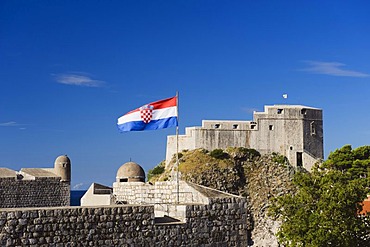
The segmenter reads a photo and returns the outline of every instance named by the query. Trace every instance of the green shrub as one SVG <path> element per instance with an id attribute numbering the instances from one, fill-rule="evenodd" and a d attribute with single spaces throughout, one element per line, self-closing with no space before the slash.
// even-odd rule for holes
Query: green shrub
<path id="1" fill-rule="evenodd" d="M 242 153 L 249 158 L 252 159 L 257 158 L 255 157 L 260 157 L 261 155 L 257 150 L 253 149 L 251 149 L 243 147 L 239 147 L 238 150 L 238 151 Z"/>
<path id="2" fill-rule="evenodd" d="M 147 178 L 149 182 L 150 180 L 153 176 L 155 176 L 162 174 L 165 170 L 165 167 L 164 162 L 161 162 L 161 163 L 152 169 L 148 171 Z"/>
<path id="3" fill-rule="evenodd" d="M 214 150 L 210 152 L 210 156 L 217 159 L 225 159 L 229 158 L 229 154 L 225 153 L 222 149 L 214 149 Z"/>
<path id="4" fill-rule="evenodd" d="M 272 154 L 273 158 L 272 156 L 272 161 L 280 164 L 287 164 L 288 162 L 288 161 L 287 157 L 278 153 L 274 152 Z"/>

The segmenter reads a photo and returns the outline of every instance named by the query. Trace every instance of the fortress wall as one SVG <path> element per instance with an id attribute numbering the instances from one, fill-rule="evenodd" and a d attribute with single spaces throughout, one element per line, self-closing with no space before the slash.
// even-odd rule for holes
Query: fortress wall
<path id="1" fill-rule="evenodd" d="M 0 178 L 0 208 L 8 208 L 31 207 L 45 207 L 70 206 L 70 185 L 67 183 L 62 183 L 58 177 L 39 177 L 34 180 L 17 179 L 14 177 Z"/>
<path id="2" fill-rule="evenodd" d="M 305 169 L 310 170 L 311 170 L 314 165 L 319 161 L 318 159 L 306 153 L 303 153 L 303 158 L 302 156 L 304 167 Z"/>
<path id="3" fill-rule="evenodd" d="M 189 150 L 195 149 L 195 140 L 193 136 L 193 134 L 194 130 L 199 127 L 189 127 L 185 128 L 185 134 L 183 135 L 178 135 L 178 148 L 179 152 L 186 149 L 191 149 Z M 166 166 L 168 165 L 173 157 L 177 150 L 176 140 L 177 141 L 176 135 L 169 135 L 171 136 L 167 136 L 166 155 Z"/>
<path id="4" fill-rule="evenodd" d="M 259 131 L 251 132 L 251 146 L 263 154 L 277 152 L 288 157 L 292 164 L 295 165 L 295 155 L 294 155 L 296 151 L 303 152 L 302 138 L 303 138 L 302 120 L 298 119 L 281 119 L 258 119 Z M 289 152 L 291 147 L 294 152 Z"/>
<path id="5" fill-rule="evenodd" d="M 186 205 L 186 218 L 185 223 L 179 223 L 155 224 L 154 217 L 154 206 L 127 205 L 99 207 L 75 207 L 28 209 L 3 209 L 0 213 L 0 246 L 22 246 L 26 245 L 43 246 L 153 246 L 247 246 L 247 219 L 245 198 L 235 198 L 213 198 L 209 205 Z"/>
<path id="6" fill-rule="evenodd" d="M 165 181 L 167 182 L 157 182 L 153 185 L 140 182 L 124 182 L 120 183 L 116 182 L 113 185 L 113 192 L 116 196 L 116 201 L 123 202 L 129 204 L 136 204 L 140 203 L 151 204 L 172 204 L 177 203 L 177 195 L 178 195 L 180 203 L 208 203 L 208 199 L 203 196 L 198 192 L 189 186 L 188 186 L 186 182 L 182 181 L 179 182 L 180 189 L 181 193 L 177 194 L 177 183 L 175 182 Z"/>
<path id="7" fill-rule="evenodd" d="M 207 150 L 211 151 L 215 149 L 225 149 L 228 147 L 250 147 L 249 143 L 249 139 L 250 131 L 244 129 L 247 127 L 244 127 L 236 130 L 232 129 L 232 125 L 230 126 L 226 125 L 226 123 L 230 125 L 230 123 L 226 122 L 218 121 L 220 126 L 229 127 L 229 129 L 224 129 L 204 128 L 196 127 L 186 128 L 186 135 L 179 135 L 178 142 L 179 152 L 186 150 L 192 150 L 198 148 L 203 148 Z M 173 156 L 176 152 L 176 136 L 167 136 L 166 163 L 167 166 L 169 164 Z M 205 122 L 207 126 L 210 123 Z"/>
<path id="8" fill-rule="evenodd" d="M 248 224 L 245 199 L 243 198 L 215 198 L 207 205 L 190 205 L 186 206 L 186 223 L 175 225 L 155 225 L 156 245 L 161 246 L 191 246 L 195 247 L 202 246 L 247 246 L 248 237 L 247 226 Z"/>
<path id="9" fill-rule="evenodd" d="M 309 170 L 313 164 L 309 158 L 304 161 L 302 157 L 307 154 L 317 159 L 323 158 L 323 125 L 322 110 L 320 109 L 298 105 L 275 105 L 271 106 L 265 106 L 263 112 L 253 112 L 253 121 L 241 121 L 207 120 L 202 120 L 202 127 L 196 127 L 186 128 L 186 134 L 179 136 L 179 151 L 186 149 L 192 150 L 198 148 L 203 148 L 211 151 L 218 148 L 224 149 L 228 147 L 243 147 L 256 149 L 262 154 L 277 152 L 287 157 L 290 163 L 294 166 L 302 166 Z M 172 157 L 176 152 L 176 136 L 168 136 L 167 142 L 166 165 L 168 165 Z"/>
<path id="10" fill-rule="evenodd" d="M 249 142 L 249 131 L 237 130 L 229 130 L 207 129 L 197 129 L 195 136 L 196 148 L 204 148 L 210 151 L 217 149 L 225 149 L 229 147 L 250 147 Z"/>
<path id="11" fill-rule="evenodd" d="M 307 119 L 304 123 L 303 128 L 305 129 L 303 130 L 304 136 L 304 150 L 308 151 L 310 154 L 320 159 L 324 159 L 323 146 L 323 121 L 320 119 Z"/>
<path id="12" fill-rule="evenodd" d="M 23 246 L 27 245 L 36 246 L 129 246 L 153 246 L 154 241 L 154 211 L 152 206 L 118 206 L 114 207 L 77 207 L 55 208 L 27 209 L 14 209 L 2 210 L 0 213 L 0 246 Z"/>

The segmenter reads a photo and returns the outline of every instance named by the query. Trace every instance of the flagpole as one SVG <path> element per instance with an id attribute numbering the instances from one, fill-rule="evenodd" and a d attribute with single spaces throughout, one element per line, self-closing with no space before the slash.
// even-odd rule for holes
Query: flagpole
<path id="1" fill-rule="evenodd" d="M 178 110 L 179 106 L 179 94 L 177 90 L 176 94 L 177 106 L 176 110 L 177 112 L 177 123 L 178 123 L 176 127 L 176 172 L 177 190 L 177 204 L 179 204 L 179 147 L 178 143 L 179 127 L 178 128 L 179 122 Z"/>

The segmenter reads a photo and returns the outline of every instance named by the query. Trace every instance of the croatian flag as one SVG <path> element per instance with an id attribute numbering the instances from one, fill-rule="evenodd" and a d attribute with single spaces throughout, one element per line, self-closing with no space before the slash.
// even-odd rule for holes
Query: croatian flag
<path id="1" fill-rule="evenodd" d="M 124 115 L 118 119 L 117 126 L 121 132 L 134 131 L 151 130 L 162 129 L 176 126 L 178 125 L 177 116 L 177 96 L 170 98 L 150 103 L 129 112 Z"/>

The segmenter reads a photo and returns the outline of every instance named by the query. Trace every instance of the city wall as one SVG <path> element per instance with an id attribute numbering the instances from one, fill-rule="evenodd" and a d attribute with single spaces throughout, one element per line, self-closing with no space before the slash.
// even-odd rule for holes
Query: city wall
<path id="1" fill-rule="evenodd" d="M 66 206 L 70 206 L 70 185 L 67 183 L 60 182 L 60 177 L 38 177 L 33 180 L 17 179 L 14 177 L 2 177 L 0 180 L 0 208 L 36 207 L 45 207 Z"/>
<path id="2" fill-rule="evenodd" d="M 26 245 L 45 246 L 247 246 L 247 218 L 245 198 L 213 198 L 208 205 L 184 205 L 186 209 L 186 218 L 184 222 L 156 223 L 153 205 L 127 205 L 96 207 L 65 207 L 31 209 L 33 208 L 1 209 L 0 214 L 0 246 L 22 246 Z"/>

